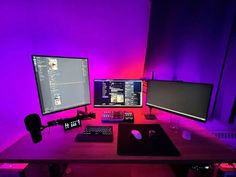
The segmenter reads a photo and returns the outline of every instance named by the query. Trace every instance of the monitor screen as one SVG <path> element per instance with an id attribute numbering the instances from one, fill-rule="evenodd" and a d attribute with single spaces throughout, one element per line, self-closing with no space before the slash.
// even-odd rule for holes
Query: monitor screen
<path id="1" fill-rule="evenodd" d="M 142 80 L 94 80 L 94 107 L 142 107 Z"/>
<path id="2" fill-rule="evenodd" d="M 147 96 L 147 100 L 146 105 L 167 111 L 185 116 L 193 119 L 205 122 L 207 118 L 211 95 L 213 86 L 210 84 L 195 83 L 183 82 L 168 81 L 154 80 L 148 80 Z"/>
<path id="3" fill-rule="evenodd" d="M 90 104 L 90 89 L 89 84 L 88 61 L 86 58 L 79 58 L 61 57 L 43 56 L 39 56 L 33 55 L 33 63 L 39 96 L 42 114 L 47 114 L 63 110 L 86 105 Z"/>

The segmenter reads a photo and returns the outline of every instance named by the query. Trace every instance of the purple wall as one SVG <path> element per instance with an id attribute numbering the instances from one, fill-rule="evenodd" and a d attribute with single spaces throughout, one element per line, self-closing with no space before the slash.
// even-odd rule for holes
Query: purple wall
<path id="1" fill-rule="evenodd" d="M 216 1 L 210 0 L 192 0 L 194 1 L 184 0 L 179 1 L 171 0 L 164 1 L 158 0 L 153 0 L 151 6 L 148 43 L 145 64 L 145 77 L 150 78 L 152 70 L 155 72 L 155 79 L 172 80 L 181 80 L 185 81 L 210 83 L 214 84 L 213 97 L 210 109 L 211 113 L 221 70 L 228 41 L 232 25 L 236 7 L 236 2 L 228 0 L 220 0 Z M 236 54 L 234 50 L 236 46 L 236 39 L 234 37 L 232 46 L 230 49 L 230 54 L 227 58 L 227 63 L 225 68 L 224 75 L 220 89 L 218 101 L 216 105 L 217 110 L 209 122 L 210 125 L 213 120 L 220 120 L 220 122 L 228 128 L 235 128 L 236 123 L 233 125 L 228 125 L 227 123 L 231 110 L 236 91 L 236 85 L 235 74 L 236 65 L 235 60 Z M 209 128 L 215 128 L 213 124 Z M 236 33 L 234 30 L 234 36 Z"/>
<path id="2" fill-rule="evenodd" d="M 0 94 L 1 102 L 1 108 L 0 115 L 1 119 L 0 130 L 0 151 L 20 137 L 26 132 L 24 127 L 23 120 L 26 115 L 34 112 L 40 114 L 40 110 L 33 70 L 31 59 L 31 54 L 36 54 L 66 56 L 74 56 L 89 57 L 91 85 L 94 78 L 141 78 L 143 75 L 148 29 L 150 1 L 146 0 L 86 0 L 62 1 L 30 0 L 16 1 L 18 0 L 1 1 L 0 10 L 1 26 L 0 30 L 1 66 L 0 74 L 1 82 Z M 76 113 L 72 110 L 58 114 L 43 117 L 43 121 L 53 118 L 58 118 L 61 116 L 65 116 Z"/>
<path id="3" fill-rule="evenodd" d="M 224 123 L 228 123 L 229 117 L 230 117 L 235 120 L 233 124 L 236 125 L 236 76 L 236 26 L 236 14 L 235 12 L 234 21 L 234 22 L 231 29 L 231 34 L 229 40 L 229 51 L 226 57 L 222 78 L 221 86 L 219 90 L 219 95 L 217 101 L 215 114 L 218 118 L 222 119 Z M 236 126 L 233 127 L 236 129 Z"/>

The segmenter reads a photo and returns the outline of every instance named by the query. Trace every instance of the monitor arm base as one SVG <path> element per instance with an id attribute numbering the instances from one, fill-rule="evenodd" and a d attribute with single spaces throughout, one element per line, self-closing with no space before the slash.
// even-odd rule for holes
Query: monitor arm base
<path id="1" fill-rule="evenodd" d="M 155 114 L 152 114 L 152 108 L 153 107 L 149 106 L 149 114 L 145 114 L 145 118 L 148 120 L 156 120 L 157 118 Z"/>
<path id="2" fill-rule="evenodd" d="M 94 119 L 96 118 L 96 114 L 94 113 L 86 113 L 82 111 L 78 110 L 76 116 L 71 118 L 60 119 L 47 122 L 47 125 L 42 127 L 44 128 L 43 129 L 47 127 L 53 126 L 56 125 L 62 125 L 67 122 L 75 121 L 79 119 L 81 120 Z"/>

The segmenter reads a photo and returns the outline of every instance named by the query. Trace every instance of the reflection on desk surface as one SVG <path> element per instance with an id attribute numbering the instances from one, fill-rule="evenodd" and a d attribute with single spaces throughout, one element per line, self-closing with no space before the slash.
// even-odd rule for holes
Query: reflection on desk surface
<path id="1" fill-rule="evenodd" d="M 208 131 L 191 120 L 181 121 L 180 124 L 180 128 L 177 132 L 173 131 L 169 128 L 169 119 L 159 116 L 157 120 L 145 120 L 143 112 L 135 112 L 135 124 L 160 124 L 168 136 L 181 154 L 181 156 L 124 156 L 117 155 L 117 146 L 118 124 L 106 123 L 105 125 L 109 125 L 113 126 L 113 143 L 95 143 L 91 142 L 87 143 L 75 143 L 74 140 L 76 135 L 83 132 L 86 125 L 104 125 L 99 117 L 103 112 L 97 114 L 97 119 L 93 120 L 86 120 L 82 122 L 82 127 L 64 132 L 63 127 L 57 126 L 51 128 L 43 132 L 43 141 L 37 144 L 33 144 L 29 134 L 23 137 L 8 148 L 0 153 L 0 162 L 40 162 L 44 163 L 57 162 L 66 162 L 89 163 L 141 163 L 186 162 L 234 162 L 236 158 L 236 153 L 234 152 L 227 146 Z M 191 141 L 187 141 L 182 138 L 182 129 L 190 131 L 192 136 Z"/>

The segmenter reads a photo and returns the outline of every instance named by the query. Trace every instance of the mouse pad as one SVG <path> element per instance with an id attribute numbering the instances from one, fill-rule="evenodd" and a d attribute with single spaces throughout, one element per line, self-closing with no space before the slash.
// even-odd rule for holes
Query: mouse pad
<path id="1" fill-rule="evenodd" d="M 118 129 L 118 134 L 117 153 L 120 155 L 124 155 L 145 156 L 180 156 L 180 153 L 162 128 L 159 124 L 119 124 Z M 142 139 L 139 140 L 135 138 L 131 132 L 133 130 L 138 130 L 142 135 Z"/>

